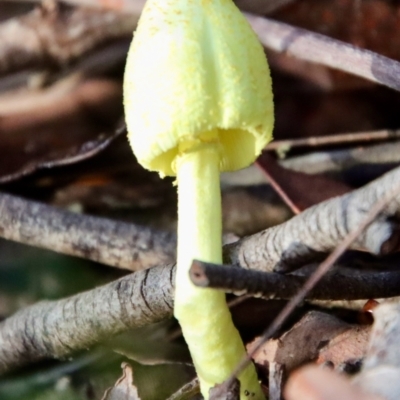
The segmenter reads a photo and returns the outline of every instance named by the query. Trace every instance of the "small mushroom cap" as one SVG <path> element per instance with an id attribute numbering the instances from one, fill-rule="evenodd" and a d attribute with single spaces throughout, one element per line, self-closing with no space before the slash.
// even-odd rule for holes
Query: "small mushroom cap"
<path id="1" fill-rule="evenodd" d="M 273 121 L 273 102 L 270 73 L 262 46 L 246 20 L 231 0 L 148 0 L 142 15 L 129 52 L 124 79 L 124 104 L 130 143 L 138 160 L 144 167 L 158 172 L 162 175 L 176 176 L 176 157 L 182 152 L 190 150 L 205 143 L 217 143 L 220 155 L 220 171 L 229 171 L 242 168 L 252 163 L 272 137 Z"/>

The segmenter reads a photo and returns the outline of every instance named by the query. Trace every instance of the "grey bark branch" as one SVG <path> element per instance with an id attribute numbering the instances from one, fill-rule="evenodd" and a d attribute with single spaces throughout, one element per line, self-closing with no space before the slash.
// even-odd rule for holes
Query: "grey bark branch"
<path id="1" fill-rule="evenodd" d="M 175 262 L 176 238 L 174 234 L 112 220 L 73 213 L 6 194 L 0 194 L 0 237 L 23 243 L 93 260 L 112 266 L 134 270 L 144 269 L 152 266 Z M 373 204 L 400 179 L 400 168 L 397 168 L 366 186 L 349 194 L 320 203 L 288 221 L 224 247 L 225 263 L 265 271 L 284 271 L 300 267 L 334 248 L 363 217 Z M 372 224 L 358 239 L 353 248 L 361 248 L 376 254 L 384 254 L 399 250 L 399 238 L 395 218 L 400 212 L 399 199 L 392 201 L 383 215 Z"/>
<path id="2" fill-rule="evenodd" d="M 61 358 L 78 350 L 85 349 L 111 336 L 133 328 L 144 326 L 168 318 L 172 315 L 175 269 L 170 265 L 137 272 L 96 289 L 61 300 L 41 302 L 20 311 L 0 324 L 0 374 L 27 363 L 50 357 Z"/>
<path id="3" fill-rule="evenodd" d="M 242 267 L 265 271 L 285 272 L 298 268 L 323 253 L 327 253 L 336 247 L 365 217 L 372 206 L 388 192 L 400 182 L 400 168 L 397 168 L 362 188 L 346 195 L 328 200 L 310 208 L 288 221 L 224 247 L 224 261 L 229 264 L 238 265 Z M 388 206 L 385 210 L 358 238 L 352 246 L 353 249 L 362 249 L 375 254 L 385 254 L 398 250 L 398 235 L 394 218 L 398 216 L 400 209 L 400 199 L 398 195 Z"/>
<path id="4" fill-rule="evenodd" d="M 125 1 L 121 2 L 115 7 L 119 12 L 101 9 L 101 2 L 85 1 L 95 7 L 70 9 L 66 11 L 43 12 L 43 9 L 38 9 L 25 16 L 5 22 L 0 27 L 0 74 L 41 65 L 47 60 L 59 66 L 70 61 L 101 44 L 107 41 L 131 35 L 137 22 L 137 16 L 145 2 L 140 1 L 131 2 Z M 400 63 L 396 61 L 325 36 L 252 14 L 244 14 L 266 48 L 304 60 L 320 64 L 350 73 L 400 91 Z"/>
<path id="5" fill-rule="evenodd" d="M 232 266 L 225 266 L 202 262 L 195 260 L 190 270 L 190 276 L 192 281 L 196 286 L 219 289 L 240 295 L 244 294 L 268 299 L 290 299 L 298 292 L 308 279 L 308 275 L 285 275 L 274 273 L 249 270 Z M 309 292 L 305 299 L 318 300 L 352 300 L 400 296 L 400 271 L 385 271 L 379 272 L 350 270 L 336 266 L 335 271 L 329 273 L 323 277 L 316 287 Z"/>
<path id="6" fill-rule="evenodd" d="M 280 161 L 280 164 L 286 168 L 301 172 L 312 174 L 342 172 L 354 167 L 368 165 L 378 167 L 381 165 L 391 165 L 400 163 L 400 140 L 395 142 L 387 143 L 364 147 L 354 147 L 342 150 L 324 151 L 313 152 L 309 154 L 290 158 Z"/>
<path id="7" fill-rule="evenodd" d="M 157 230 L 103 218 L 82 215 L 66 211 L 6 194 L 0 194 L 0 237 L 11 240 L 67 254 L 85 258 L 112 266 L 134 270 L 144 269 L 152 266 L 175 262 L 176 240 L 175 235 Z"/>
<path id="8" fill-rule="evenodd" d="M 21 311 L 3 322 L 0 326 L 0 372 L 34 360 L 50 356 L 60 357 L 79 349 L 86 348 L 110 335 L 118 333 L 128 328 L 151 323 L 167 317 L 171 315 L 174 269 L 170 266 L 141 271 L 98 289 L 56 302 L 40 303 Z M 348 195 L 328 201 L 312 208 L 283 225 L 273 228 L 226 247 L 234 254 L 244 256 L 244 250 L 249 250 L 249 241 L 255 241 L 250 248 L 253 253 L 252 263 L 249 263 L 250 255 L 242 257 L 247 268 L 260 268 L 275 255 L 282 256 L 286 244 L 292 247 L 291 240 L 307 240 L 309 234 L 315 242 L 316 234 L 315 227 L 320 230 L 322 235 L 319 239 L 325 251 L 338 244 L 335 257 L 343 246 L 347 246 L 358 237 L 358 243 L 367 246 L 371 249 L 382 249 L 384 243 L 392 233 L 392 227 L 387 218 L 395 216 L 399 209 L 399 189 L 400 167 L 362 189 Z M 315 221 L 315 214 L 328 219 L 326 227 L 319 220 Z M 381 207 L 383 200 L 386 207 L 377 219 L 377 206 Z M 265 252 L 265 246 L 272 246 L 276 253 Z M 294 228 L 293 221 L 304 227 L 304 231 Z M 329 232 L 331 228 L 337 235 L 330 236 Z M 276 251 L 279 245 L 283 246 L 280 253 Z M 306 253 L 295 251 L 303 258 Z M 326 266 L 335 253 L 325 261 Z M 13 225 L 16 221 L 10 220 L 9 224 Z M 289 236 L 292 230 L 296 236 Z"/>
<path id="9" fill-rule="evenodd" d="M 398 343 L 400 331 L 400 303 L 387 302 L 380 305 L 373 312 L 375 321 L 373 326 L 368 350 L 363 365 L 362 371 L 353 379 L 353 384 L 368 392 L 381 396 L 380 398 L 388 400 L 397 400 L 400 396 L 400 384 L 399 380 L 400 372 L 400 348 Z"/>
<path id="10" fill-rule="evenodd" d="M 371 51 L 361 49 L 349 44 L 315 33 L 280 22 L 275 21 L 255 15 L 247 14 L 245 15 L 262 43 L 266 48 L 298 58 L 307 61 L 323 65 L 349 73 L 386 86 L 396 90 L 400 90 L 400 63 L 396 61 L 380 55 Z"/>

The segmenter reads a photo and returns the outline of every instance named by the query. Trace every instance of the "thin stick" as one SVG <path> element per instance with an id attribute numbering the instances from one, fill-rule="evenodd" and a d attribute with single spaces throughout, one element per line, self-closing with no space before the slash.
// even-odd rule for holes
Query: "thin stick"
<path id="1" fill-rule="evenodd" d="M 300 139 L 278 140 L 270 143 L 266 146 L 265 150 L 271 151 L 272 150 L 276 151 L 281 149 L 301 147 L 316 147 L 337 144 L 343 144 L 363 142 L 381 141 L 391 139 L 400 139 L 400 130 L 380 130 L 378 131 L 350 133 L 341 133 L 333 135 L 313 137 L 309 137 Z"/>
<path id="2" fill-rule="evenodd" d="M 247 366 L 262 346 L 273 334 L 277 332 L 297 306 L 300 303 L 304 300 L 308 292 L 314 288 L 315 286 L 329 270 L 332 266 L 357 238 L 377 217 L 389 203 L 393 199 L 400 194 L 400 185 L 396 185 L 394 189 L 390 191 L 378 201 L 374 205 L 359 226 L 350 232 L 345 238 L 325 260 L 310 277 L 299 292 L 289 301 L 274 320 L 269 327 L 258 340 L 251 352 L 241 361 L 228 380 L 233 381 Z"/>
<path id="3" fill-rule="evenodd" d="M 291 26 L 287 24 L 250 14 L 244 13 L 263 45 L 267 48 L 296 58 L 326 66 L 349 73 L 386 86 L 396 90 L 400 90 L 400 62 L 385 57 L 371 51 L 361 49 L 349 44 L 330 38 L 326 36 Z"/>
<path id="4" fill-rule="evenodd" d="M 297 215 L 301 213 L 301 211 L 299 207 L 295 204 L 287 194 L 279 183 L 279 182 L 275 180 L 273 176 L 269 173 L 268 169 L 268 165 L 263 166 L 263 160 L 258 159 L 260 160 L 256 161 L 256 165 L 257 163 L 264 174 L 267 178 L 269 183 L 276 192 L 295 215 Z"/>

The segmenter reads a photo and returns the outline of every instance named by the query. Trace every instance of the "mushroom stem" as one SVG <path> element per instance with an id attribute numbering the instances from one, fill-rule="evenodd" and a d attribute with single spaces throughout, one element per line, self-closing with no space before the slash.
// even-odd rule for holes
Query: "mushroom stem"
<path id="1" fill-rule="evenodd" d="M 230 312 L 227 306 L 224 293 L 216 290 L 195 287 L 189 279 L 189 270 L 193 259 L 216 263 L 222 263 L 221 198 L 219 176 L 219 148 L 217 142 L 209 142 L 194 146 L 191 150 L 183 152 L 178 158 L 176 164 L 178 187 L 178 246 L 175 303 L 175 315 L 181 325 L 183 333 L 190 350 L 200 382 L 203 396 L 207 399 L 210 387 L 227 379 L 245 354 L 245 349 L 239 334 L 232 321 Z M 239 378 L 241 383 L 241 399 L 264 399 L 256 374 L 254 366 L 250 365 Z"/>

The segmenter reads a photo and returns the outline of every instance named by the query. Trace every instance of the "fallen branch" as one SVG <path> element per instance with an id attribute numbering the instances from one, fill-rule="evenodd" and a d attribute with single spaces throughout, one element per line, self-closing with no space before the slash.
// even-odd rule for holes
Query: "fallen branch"
<path id="1" fill-rule="evenodd" d="M 272 337 L 282 326 L 295 309 L 305 298 L 310 291 L 314 288 L 333 266 L 348 248 L 369 228 L 383 211 L 391 207 L 391 203 L 400 196 L 400 185 L 397 180 L 390 189 L 374 202 L 357 225 L 355 225 L 311 275 L 298 292 L 289 300 L 270 325 L 263 333 L 247 356 L 244 357 L 227 380 L 229 383 L 242 373 L 242 372 L 261 348 L 266 341 Z M 391 175 L 387 173 L 386 177 Z"/>
<path id="2" fill-rule="evenodd" d="M 240 266 L 246 268 L 265 271 L 285 272 L 295 269 L 332 250 L 363 220 L 373 206 L 400 181 L 400 168 L 397 168 L 362 188 L 342 196 L 328 200 L 310 208 L 286 222 L 235 242 L 224 247 L 224 259 L 226 263 Z M 367 229 L 360 234 L 351 247 L 368 251 L 374 254 L 387 254 L 398 250 L 400 240 L 393 219 L 400 211 L 400 196 L 396 196 L 390 203 L 383 214 L 369 225 Z"/>
<path id="3" fill-rule="evenodd" d="M 245 15 L 264 46 L 269 49 L 295 57 L 299 59 L 323 65 L 355 75 L 386 86 L 396 90 L 400 90 L 400 62 L 385 57 L 371 51 L 361 49 L 349 44 L 312 32 L 299 28 L 294 27 L 284 23 L 275 21 L 255 15 L 247 14 Z"/>
<path id="4" fill-rule="evenodd" d="M 132 270 L 138 270 L 157 265 L 175 262 L 176 238 L 174 234 L 117 221 L 73 213 L 6 194 L 0 194 L 0 237 L 18 242 L 96 261 L 112 266 Z M 361 221 L 373 204 L 395 185 L 400 179 L 400 168 L 397 168 L 366 186 L 349 194 L 326 201 L 310 208 L 286 222 L 240 240 L 224 247 L 225 262 L 246 268 L 265 271 L 287 271 L 307 264 L 333 249 L 346 235 L 355 226 Z M 391 202 L 383 215 L 371 224 L 367 230 L 357 239 L 353 248 L 363 249 L 375 254 L 387 254 L 399 250 L 399 234 L 394 217 L 400 213 L 400 198 Z"/>
<path id="5" fill-rule="evenodd" d="M 51 357 L 61 358 L 78 350 L 85 349 L 114 335 L 130 329 L 154 323 L 172 316 L 175 269 L 170 265 L 137 272 L 106 285 L 62 300 L 41 302 L 20 311 L 0 324 L 0 374 L 33 361 Z"/>
<path id="6" fill-rule="evenodd" d="M 4 321 L 0 326 L 0 372 L 31 361 L 54 356 L 59 357 L 87 347 L 109 336 L 120 332 L 128 328 L 154 322 L 170 316 L 172 308 L 174 267 L 156 267 L 146 271 L 141 271 L 105 286 L 64 300 L 41 303 L 25 309 Z M 338 234 L 335 239 L 341 244 L 322 266 L 325 268 L 318 273 L 290 303 L 292 308 L 298 304 L 321 276 L 327 265 L 337 260 L 338 255 L 358 237 L 358 243 L 371 244 L 388 234 L 392 227 L 386 218 L 396 214 L 399 209 L 399 168 L 362 189 L 343 197 L 328 201 L 305 212 L 279 227 L 269 229 L 263 233 L 269 241 L 262 246 L 285 242 L 279 239 L 279 235 L 290 233 L 290 222 L 296 221 L 307 230 L 307 224 L 314 220 L 304 216 L 316 214 L 319 208 L 340 207 L 341 212 L 336 215 L 346 216 L 344 233 L 346 229 L 350 231 L 345 240 Z M 99 249 L 106 245 L 109 238 L 113 236 L 114 242 L 121 232 L 121 226 L 127 229 L 121 237 L 125 242 L 116 242 L 125 247 L 129 229 L 137 229 L 131 225 L 114 222 L 114 230 L 110 229 L 111 221 L 69 213 L 46 206 L 28 202 L 28 208 L 5 209 L 3 201 L 8 199 L 12 204 L 26 205 L 26 201 L 3 194 L 0 204 L 0 214 L 3 219 L 0 230 L 13 228 L 24 239 L 42 240 L 40 219 L 31 218 L 39 211 L 48 225 L 44 231 L 50 226 L 60 236 L 59 240 L 63 240 L 62 232 L 69 231 L 65 236 L 73 239 L 77 234 L 74 230 L 74 222 L 88 230 L 82 238 L 100 237 Z M 254 250 L 261 246 L 259 233 L 245 240 L 245 246 L 249 246 L 249 241 L 254 240 Z M 243 250 L 243 240 L 237 244 L 226 246 L 232 253 Z M 244 260 L 247 268 L 260 267 L 263 256 L 261 251 L 261 258 L 252 265 L 245 256 Z M 387 206 L 385 213 L 375 220 L 383 203 Z M 26 222 L 26 218 L 31 221 L 31 231 L 22 225 L 20 221 Z M 327 222 L 328 229 L 339 225 L 329 218 Z M 356 208 L 345 209 L 351 205 L 353 200 L 358 203 Z M 267 233 L 278 229 L 282 230 L 272 235 Z M 272 328 L 281 323 L 282 315 Z M 98 223 L 104 224 L 103 229 L 99 231 Z M 66 217 L 67 221 L 60 219 L 60 215 Z M 322 228 L 322 240 L 325 233 Z M 330 244 L 335 243 L 332 237 Z M 284 284 L 281 290 L 285 291 Z M 35 226 L 39 221 L 39 227 Z"/>
<path id="7" fill-rule="evenodd" d="M 6 194 L 0 194 L 0 237 L 22 243 L 88 259 L 116 267 L 134 270 L 144 269 L 157 265 L 175 262 L 176 239 L 174 234 L 140 226 L 112 220 L 73 213 Z"/>

